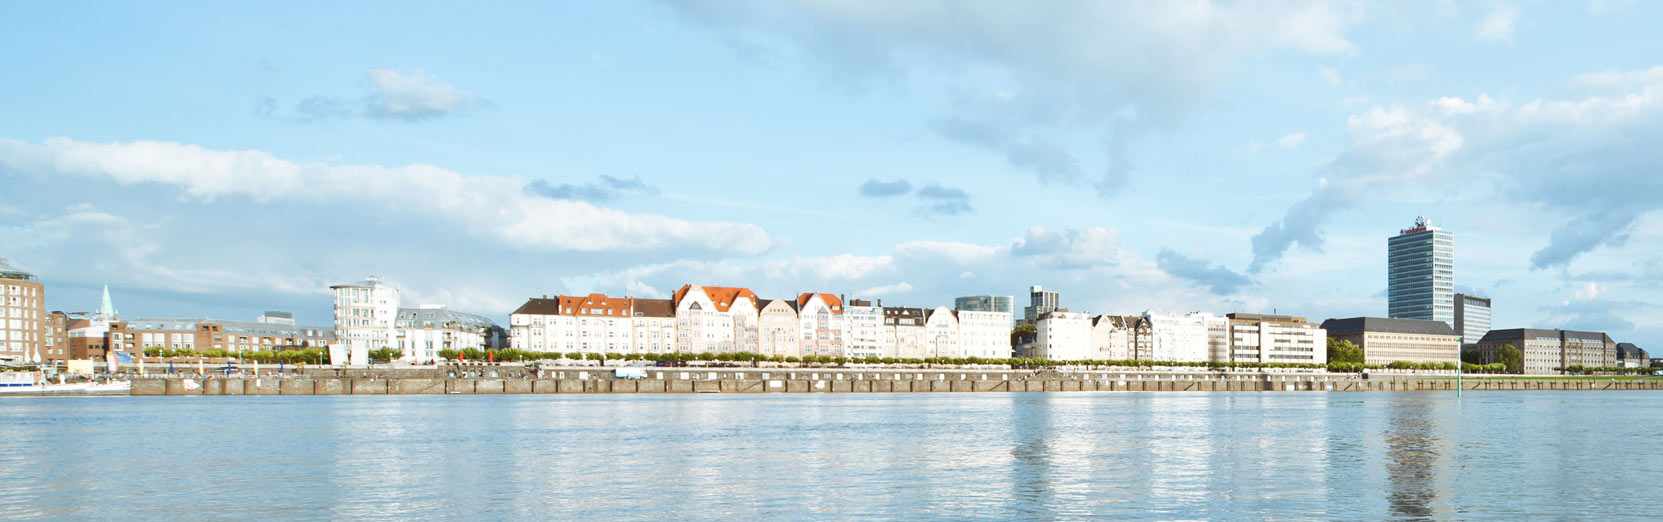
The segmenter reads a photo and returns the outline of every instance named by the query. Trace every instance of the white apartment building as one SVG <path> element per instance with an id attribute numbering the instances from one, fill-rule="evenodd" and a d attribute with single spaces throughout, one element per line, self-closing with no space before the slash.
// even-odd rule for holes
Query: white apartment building
<path id="1" fill-rule="evenodd" d="M 803 355 L 830 356 L 843 356 L 845 311 L 841 299 L 833 294 L 825 293 L 801 293 L 797 299 L 799 319 L 800 347 Z"/>
<path id="2" fill-rule="evenodd" d="M 930 345 L 927 339 L 926 312 L 923 308 L 884 308 L 884 332 L 886 352 L 884 356 L 911 359 L 921 359 L 929 356 Z"/>
<path id="3" fill-rule="evenodd" d="M 800 356 L 800 325 L 795 302 L 782 299 L 765 300 L 758 315 L 758 348 L 757 353 L 770 356 Z"/>
<path id="4" fill-rule="evenodd" d="M 1230 338 L 1229 357 L 1220 362 L 1289 363 L 1326 364 L 1326 331 L 1300 317 L 1288 316 L 1235 313 L 1228 315 Z"/>
<path id="5" fill-rule="evenodd" d="M 1141 317 L 1133 316 L 1100 315 L 1092 319 L 1092 343 L 1096 359 L 1117 360 L 1132 360 L 1136 358 L 1138 337 L 1137 332 Z"/>
<path id="6" fill-rule="evenodd" d="M 400 308 L 396 322 L 398 345 L 402 353 L 401 360 L 408 363 L 426 365 L 438 362 L 442 350 L 494 349 L 502 346 L 502 329 L 485 316 L 448 310 L 442 305 L 422 305 L 417 308 Z"/>
<path id="7" fill-rule="evenodd" d="M 647 299 L 637 298 L 631 300 L 631 338 L 630 351 L 624 353 L 649 354 L 669 353 L 675 351 L 676 333 L 676 322 L 674 302 L 669 299 Z"/>
<path id="8" fill-rule="evenodd" d="M 1211 332 L 1214 326 L 1228 319 L 1210 314 L 1196 312 L 1183 315 L 1146 313 L 1143 318 L 1148 324 L 1150 349 L 1149 360 L 1160 361 L 1209 362 L 1215 344 Z"/>
<path id="9" fill-rule="evenodd" d="M 397 288 L 383 283 L 373 276 L 360 283 L 338 284 L 330 287 L 335 294 L 334 315 L 337 344 L 331 347 L 332 358 L 336 355 L 344 356 L 353 365 L 367 364 L 369 350 L 398 347 L 399 343 L 396 325 L 400 303 L 400 293 Z"/>
<path id="10" fill-rule="evenodd" d="M 735 294 L 728 311 L 733 324 L 732 345 L 729 349 L 734 352 L 756 353 L 760 350 L 759 339 L 759 319 L 760 307 L 759 300 L 756 295 L 746 290 Z"/>
<path id="11" fill-rule="evenodd" d="M 756 296 L 751 290 L 744 288 L 705 286 L 689 284 L 680 288 L 673 296 L 676 321 L 676 351 L 690 353 L 730 353 L 736 351 L 736 332 L 742 329 L 754 329 L 756 324 L 754 320 L 743 318 L 736 324 L 733 309 L 736 302 L 742 302 L 739 313 L 755 317 L 757 313 Z"/>
<path id="12" fill-rule="evenodd" d="M 961 357 L 958 332 L 958 323 L 957 318 L 953 311 L 944 306 L 940 306 L 929 311 L 925 321 L 927 353 L 926 357 Z"/>
<path id="13" fill-rule="evenodd" d="M 885 355 L 884 310 L 880 303 L 859 299 L 851 299 L 845 308 L 844 321 L 845 332 L 843 336 L 845 357 L 881 357 Z"/>
<path id="14" fill-rule="evenodd" d="M 1037 334 L 1033 352 L 1035 357 L 1051 360 L 1063 361 L 1097 359 L 1102 359 L 1095 350 L 1092 319 L 1089 314 L 1076 312 L 1050 311 L 1038 317 L 1035 323 Z"/>
<path id="15" fill-rule="evenodd" d="M 1011 312 L 956 310 L 956 317 L 958 321 L 960 350 L 964 357 L 1003 359 L 1012 357 L 1012 346 L 1010 341 L 1012 318 Z"/>
<path id="16" fill-rule="evenodd" d="M 670 301 L 661 299 L 637 299 L 593 293 L 586 296 L 564 296 L 532 298 L 510 315 L 510 345 L 516 349 L 539 352 L 603 354 L 608 353 L 667 353 L 674 350 L 675 332 L 675 319 Z"/>

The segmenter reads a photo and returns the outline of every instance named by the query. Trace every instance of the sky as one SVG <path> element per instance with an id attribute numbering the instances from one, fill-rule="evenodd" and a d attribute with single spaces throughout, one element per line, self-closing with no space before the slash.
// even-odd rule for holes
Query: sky
<path id="1" fill-rule="evenodd" d="M 263 310 L 290 310 L 305 324 L 330 323 L 330 285 L 376 275 L 401 287 L 406 299 L 505 318 L 530 296 L 595 292 L 664 298 L 684 283 L 751 287 L 767 299 L 820 290 L 907 306 L 950 305 L 954 295 L 1025 295 L 1029 284 L 1061 290 L 1064 307 L 1085 312 L 1281 312 L 1315 319 L 1385 314 L 1385 239 L 1423 215 L 1456 236 L 1456 287 L 1495 299 L 1495 327 L 1559 327 L 1608 331 L 1619 340 L 1663 347 L 1663 212 L 1663 40 L 1654 33 L 1663 3 L 1609 0 L 1586 2 L 1097 2 L 723 0 L 526 3 L 470 7 L 402 2 L 193 3 L 55 2 L 0 3 L 0 256 L 44 279 L 50 309 L 92 311 L 105 284 L 124 315 L 251 319 Z"/>

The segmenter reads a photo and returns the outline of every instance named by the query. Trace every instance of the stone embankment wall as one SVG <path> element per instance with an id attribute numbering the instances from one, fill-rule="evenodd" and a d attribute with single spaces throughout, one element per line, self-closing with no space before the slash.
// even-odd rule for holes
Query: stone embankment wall
<path id="1" fill-rule="evenodd" d="M 1353 374 L 1299 373 L 1063 372 L 1012 370 L 912 370 L 714 369 L 652 368 L 643 379 L 615 379 L 611 371 L 593 368 L 548 370 L 487 368 L 458 371 L 432 370 L 384 371 L 363 370 L 313 371 L 297 375 L 249 377 L 157 377 L 132 379 L 131 395 L 387 395 L 464 394 L 681 393 L 906 393 L 929 392 L 1223 391 L 1454 391 L 1458 382 L 1450 376 L 1376 375 L 1366 378 Z M 1487 378 L 1469 377 L 1460 382 L 1464 390 L 1663 390 L 1663 380 Z"/>

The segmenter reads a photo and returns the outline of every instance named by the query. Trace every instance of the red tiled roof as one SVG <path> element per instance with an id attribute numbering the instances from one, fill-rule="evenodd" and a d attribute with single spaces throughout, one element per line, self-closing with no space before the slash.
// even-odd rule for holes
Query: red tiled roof
<path id="1" fill-rule="evenodd" d="M 833 313 L 843 313 L 843 304 L 840 298 L 833 294 L 827 293 L 818 293 L 804 292 L 799 295 L 796 302 L 798 306 L 799 310 L 811 300 L 813 296 L 818 295 Z"/>
<path id="2" fill-rule="evenodd" d="M 561 308 L 565 315 L 611 317 L 630 317 L 632 306 L 631 299 L 627 297 L 612 297 L 597 293 L 592 293 L 582 297 L 572 296 L 560 296 Z"/>
<path id="3" fill-rule="evenodd" d="M 699 287 L 713 304 L 719 312 L 727 312 L 735 301 L 741 298 L 750 299 L 753 305 L 759 308 L 757 295 L 748 288 L 736 287 L 702 286 Z M 678 308 L 680 303 L 687 295 L 695 285 L 687 284 L 682 287 L 674 294 L 673 302 Z"/>

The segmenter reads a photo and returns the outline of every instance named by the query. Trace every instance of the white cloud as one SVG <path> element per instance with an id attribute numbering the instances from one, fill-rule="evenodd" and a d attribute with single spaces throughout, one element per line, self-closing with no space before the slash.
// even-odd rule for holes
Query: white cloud
<path id="1" fill-rule="evenodd" d="M 1512 41 L 1519 12 L 1517 7 L 1504 2 L 1498 2 L 1489 13 L 1484 16 L 1475 27 L 1474 32 L 1475 37 L 1480 40 L 1495 43 L 1511 43 Z"/>
<path id="2" fill-rule="evenodd" d="M 1119 238 L 1117 230 L 1101 227 L 1090 227 L 1083 229 L 1050 230 L 1042 226 L 1028 228 L 1023 237 L 1012 242 L 1010 250 L 1014 256 L 1030 258 L 1040 265 L 1063 269 L 1087 269 L 1114 266 L 1120 262 Z"/>
<path id="3" fill-rule="evenodd" d="M 369 100 L 367 113 L 370 117 L 415 120 L 427 119 L 444 115 L 461 109 L 473 102 L 473 97 L 451 85 L 432 78 L 420 71 L 404 72 L 383 68 L 368 71 L 376 93 Z"/>
<path id="4" fill-rule="evenodd" d="M 633 251 L 686 248 L 749 254 L 761 253 L 771 247 L 768 235 L 757 225 L 723 222 L 695 222 L 648 214 L 629 213 L 578 201 L 548 199 L 526 193 L 524 179 L 499 176 L 468 176 L 432 165 L 389 166 L 291 162 L 258 150 L 216 150 L 188 144 L 154 141 L 96 143 L 54 137 L 40 144 L 0 138 L 0 165 L 25 172 L 112 180 L 123 185 L 162 185 L 178 188 L 188 199 L 211 201 L 221 198 L 245 198 L 256 203 L 291 201 L 319 204 L 372 205 L 401 212 L 412 212 L 438 218 L 496 239 L 509 247 L 542 250 L 594 251 Z"/>
<path id="5" fill-rule="evenodd" d="M 925 100 L 941 99 L 930 127 L 942 138 L 989 152 L 990 157 L 1049 182 L 1089 184 L 1105 197 L 1119 193 L 1135 170 L 1127 145 L 1149 131 L 1174 127 L 1227 76 L 1240 71 L 1240 62 L 1273 53 L 1340 55 L 1357 51 L 1345 32 L 1364 18 L 1364 8 L 1352 3 L 1298 2 L 1049 2 L 1043 9 L 997 0 L 953 2 L 862 2 L 803 0 L 710 0 L 672 3 L 687 16 L 718 31 L 719 36 L 747 50 L 796 57 L 824 72 L 830 83 L 896 86 L 917 90 Z M 1097 136 L 1097 150 L 1076 150 L 1080 133 Z"/>
<path id="6" fill-rule="evenodd" d="M 879 273 L 886 273 L 894 267 L 894 258 L 890 256 L 860 256 L 848 254 L 816 257 L 799 256 L 786 260 L 768 262 L 764 268 L 769 276 L 777 279 L 790 280 L 858 281 Z"/>
<path id="7" fill-rule="evenodd" d="M 1289 149 L 1296 148 L 1304 142 L 1307 136 L 1303 131 L 1297 131 L 1284 135 L 1277 140 L 1278 145 L 1285 149 Z"/>
<path id="8" fill-rule="evenodd" d="M 1472 99 L 1451 96 L 1434 99 L 1424 105 L 1377 106 L 1348 119 L 1350 146 L 1319 172 L 1328 182 L 1254 238 L 1254 272 L 1296 243 L 1312 248 L 1321 246 L 1320 225 L 1336 212 L 1354 206 L 1364 194 L 1388 198 L 1393 190 L 1461 179 L 1454 188 L 1475 187 L 1474 180 L 1484 180 L 1509 200 L 1537 206 L 1534 218 L 1561 220 L 1547 241 L 1531 258 L 1533 268 L 1561 267 L 1594 248 L 1621 246 L 1627 242 L 1635 222 L 1663 205 L 1654 195 L 1663 191 L 1663 178 L 1651 174 L 1663 160 L 1654 144 L 1663 136 L 1663 74 L 1651 69 L 1627 72 L 1606 72 L 1576 77 L 1572 82 L 1599 89 L 1592 94 L 1576 97 L 1509 102 L 1482 95 Z"/>

